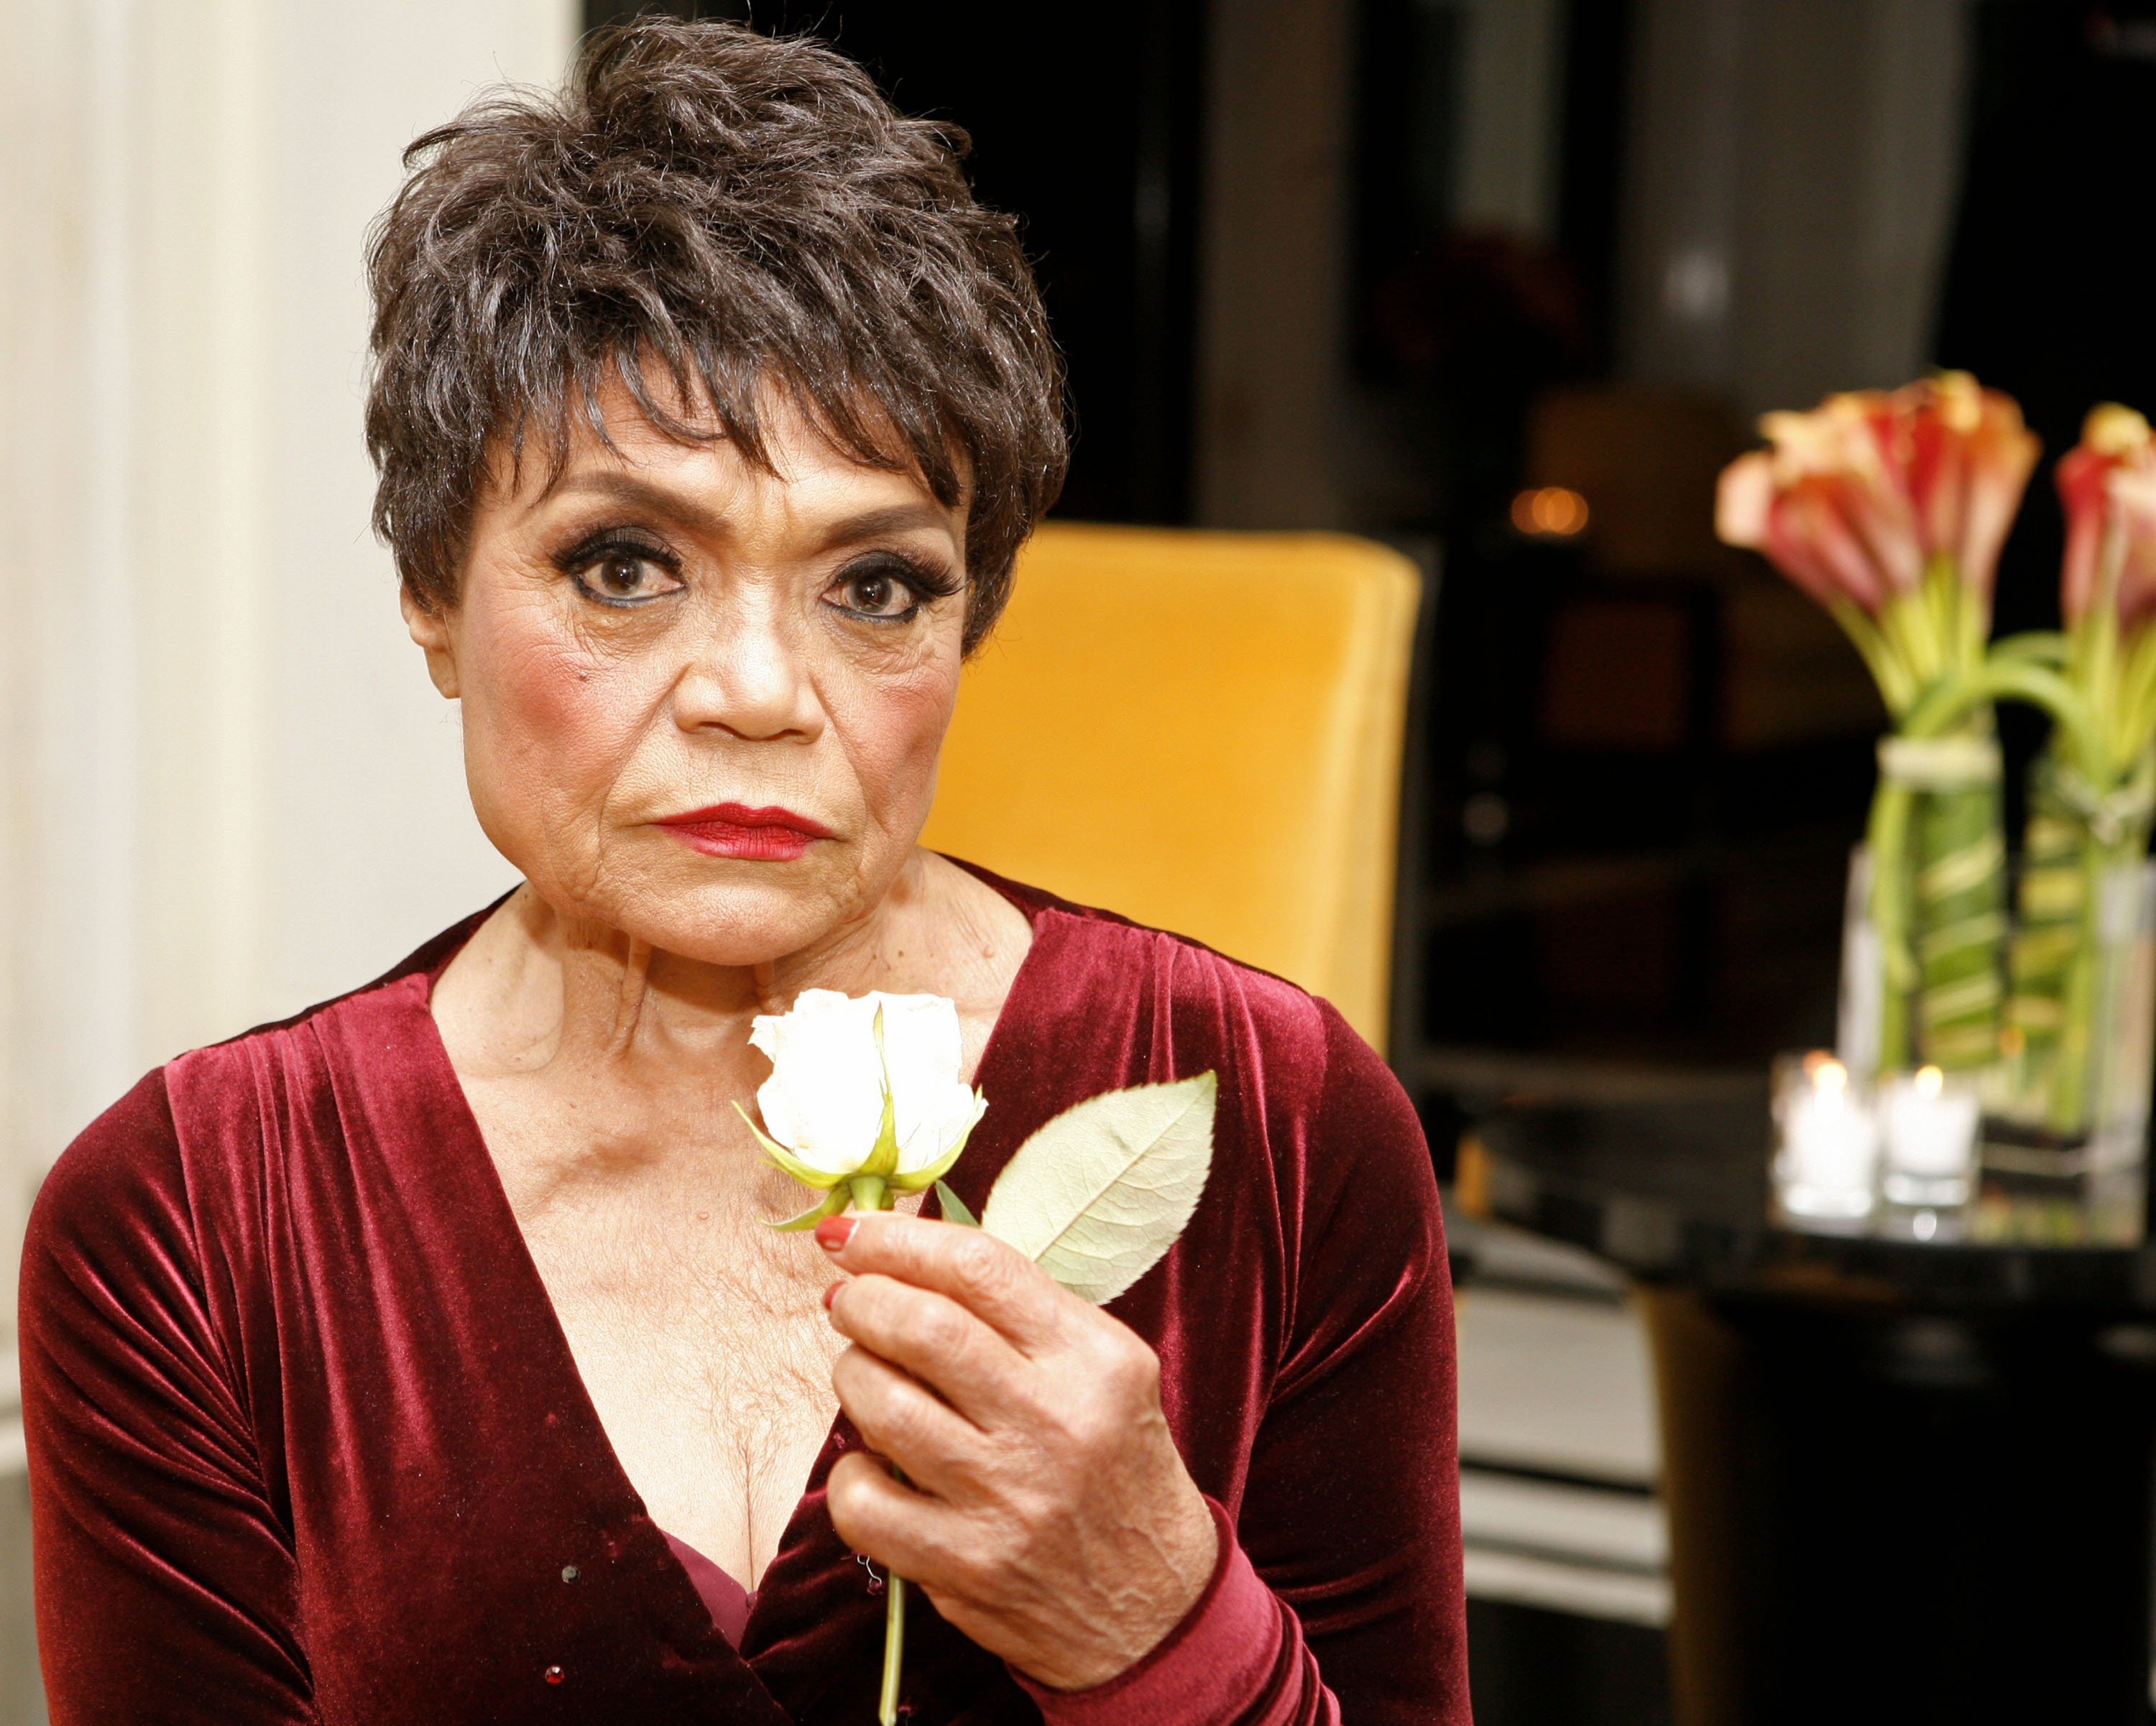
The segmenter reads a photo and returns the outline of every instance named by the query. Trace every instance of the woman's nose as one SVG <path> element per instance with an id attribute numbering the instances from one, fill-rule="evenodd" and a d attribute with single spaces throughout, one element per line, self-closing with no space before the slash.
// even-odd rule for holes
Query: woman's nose
<path id="1" fill-rule="evenodd" d="M 744 608 L 707 633 L 677 679 L 673 701 L 675 722 L 685 732 L 721 731 L 747 740 L 812 740 L 821 729 L 822 714 L 800 648 L 777 618 Z"/>

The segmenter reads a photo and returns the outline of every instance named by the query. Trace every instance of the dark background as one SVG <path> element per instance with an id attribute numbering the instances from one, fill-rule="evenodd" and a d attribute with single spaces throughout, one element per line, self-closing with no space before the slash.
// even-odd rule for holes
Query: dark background
<path id="1" fill-rule="evenodd" d="M 1902 75 L 1866 9 L 1769 0 L 1548 0 L 1558 51 L 1537 124 L 1551 163 L 1547 232 L 1526 237 L 1456 210 L 1478 7 L 1440 0 L 1342 0 L 1348 76 L 1335 123 L 1346 140 L 1336 325 L 1296 333 L 1338 352 L 1342 462 L 1410 477 L 1354 492 L 1323 519 L 1235 521 L 1199 494 L 1208 143 L 1224 106 L 1270 99 L 1215 64 L 1219 12 L 1199 0 L 1127 6 L 693 0 L 663 9 L 821 34 L 870 67 L 902 107 L 964 125 L 982 197 L 1019 213 L 1070 368 L 1077 442 L 1060 515 L 1127 521 L 1346 528 L 1390 539 L 1443 566 L 1409 872 L 1409 969 L 1419 979 L 1394 1052 L 1445 1156 L 1456 1123 L 1507 1081 L 1601 1062 L 1740 1066 L 1829 1037 L 1842 866 L 1869 791 L 1871 714 L 1851 655 L 1789 614 L 1760 626 L 1762 573 L 1702 544 L 1713 470 L 1747 440 L 1748 412 L 1810 398 L 1747 400 L 1776 361 L 1739 357 L 1694 382 L 1628 352 L 1623 266 L 1663 213 L 1633 181 L 1654 126 L 1773 197 L 1779 122 L 1825 201 L 1851 202 L 1902 165 L 1831 168 L 1873 118 L 1821 109 L 1825 94 Z M 1948 205 L 1906 366 L 1961 365 L 2017 395 L 2054 454 L 2097 399 L 2156 403 L 2143 167 L 2156 93 L 2156 28 L 2148 8 L 1985 0 L 1950 8 L 1963 39 L 1943 140 Z M 1599 439 L 1595 505 L 1661 488 L 1671 520 L 1644 550 L 1525 538 L 1507 515 L 1522 486 L 1547 482 L 1585 434 Z M 2059 520 L 2042 473 L 2001 576 L 2001 623 L 2029 627 L 2053 617 Z M 1738 119 L 1717 132 L 1655 32 L 1735 33 L 1719 74 L 1738 84 Z M 1795 265 L 1738 257 L 1738 322 L 1753 294 L 1796 328 L 1808 311 Z M 1775 686 L 1780 716 L 1763 730 L 1732 720 L 1732 694 Z M 1893 383 L 1822 358 L 1820 388 Z M 1775 218 L 1837 240 L 1835 211 Z M 1661 452 L 1663 473 L 1625 472 L 1625 447 Z M 621 0 L 592 0 L 592 23 L 640 9 Z M 1552 402 L 1589 406 L 1586 434 Z M 1847 310 L 1809 284 L 1822 320 Z M 2031 723 L 2017 718 L 2010 744 L 2033 748 Z"/>
<path id="2" fill-rule="evenodd" d="M 733 0 L 654 6 L 593 0 L 586 14 L 593 25 L 645 11 L 752 22 L 760 29 L 819 35 L 873 69 L 885 89 L 907 113 L 957 121 L 975 142 L 970 167 L 977 193 L 985 202 L 1020 214 L 1055 333 L 1069 361 L 1077 438 L 1060 513 L 1074 518 L 1173 524 L 1189 520 L 1198 165 L 1203 140 L 1205 8 L 1190 3 L 1108 8 L 938 0 L 938 3 L 735 3 Z"/>
<path id="3" fill-rule="evenodd" d="M 1758 1069 L 1778 1051 L 1831 1041 L 1844 868 L 1870 793 L 1876 709 L 1852 654 L 1757 562 L 1717 549 L 1707 533 L 1714 471 L 1748 441 L 1751 415 L 1952 364 L 2019 397 L 2047 451 L 2002 569 L 1997 611 L 2006 628 L 2052 622 L 2061 528 L 2048 469 L 2100 399 L 2156 409 L 2156 294 L 2146 168 L 2156 108 L 2156 7 L 2024 0 L 1291 0 L 1085 5 L 707 0 L 660 8 L 822 35 L 871 68 L 901 107 L 966 126 L 979 195 L 1019 213 L 1069 366 L 1077 443 L 1060 515 L 1149 523 L 1349 529 L 1396 542 L 1440 574 L 1403 858 L 1404 997 L 1393 1060 L 1423 1110 L 1441 1174 L 1476 1114 L 1517 1086 L 1592 1096 L 1641 1069 Z M 1270 430 L 1330 477 L 1275 507 L 1219 482 L 1248 412 L 1209 382 L 1207 355 L 1250 341 L 1240 332 L 1272 288 L 1268 257 L 1231 243 L 1267 186 L 1220 199 L 1219 140 L 1275 128 L 1337 160 L 1317 201 L 1333 294 L 1282 338 L 1324 356 L 1331 382 Z M 1658 1636 L 1480 1601 L 1471 1617 L 1478 1713 L 1486 1725 L 1666 1719 Z M 1543 20 L 1554 48 L 1508 146 L 1544 162 L 1539 217 L 1511 225 L 1462 205 L 1496 6 Z M 1333 29 L 1343 73 L 1317 96 L 1282 97 L 1295 69 L 1253 72 L 1249 18 Z M 1550 484 L 1577 489 L 1593 508 L 1585 535 L 1550 540 L 1515 526 L 1515 498 Z M 1209 235 L 1244 261 L 1239 300 L 1206 278 Z M 1310 259 L 1290 250 L 1278 293 L 1298 294 Z M 2041 735 L 2017 714 L 2006 741 L 2024 756 Z M 593 24 L 642 8 L 592 0 Z"/>

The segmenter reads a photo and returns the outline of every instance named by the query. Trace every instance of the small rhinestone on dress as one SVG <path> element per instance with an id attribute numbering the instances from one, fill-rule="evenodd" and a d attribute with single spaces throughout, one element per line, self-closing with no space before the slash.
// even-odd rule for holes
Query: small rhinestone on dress
<path id="1" fill-rule="evenodd" d="M 565 1584 L 575 1582 L 580 1576 L 580 1568 L 573 1564 L 563 1567 L 561 1573 L 562 1580 Z"/>
<path id="2" fill-rule="evenodd" d="M 547 1684 L 558 1686 L 563 1682 L 565 1677 L 564 1669 L 559 1665 L 551 1665 L 545 1669 L 543 1676 Z"/>

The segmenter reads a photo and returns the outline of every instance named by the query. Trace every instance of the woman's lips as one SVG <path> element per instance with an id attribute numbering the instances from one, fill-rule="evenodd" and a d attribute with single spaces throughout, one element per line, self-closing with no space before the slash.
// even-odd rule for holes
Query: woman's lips
<path id="1" fill-rule="evenodd" d="M 789 861 L 798 859 L 818 840 L 832 837 L 830 831 L 812 819 L 777 807 L 757 808 L 728 802 L 666 818 L 657 822 L 692 848 L 708 856 L 758 861 Z"/>

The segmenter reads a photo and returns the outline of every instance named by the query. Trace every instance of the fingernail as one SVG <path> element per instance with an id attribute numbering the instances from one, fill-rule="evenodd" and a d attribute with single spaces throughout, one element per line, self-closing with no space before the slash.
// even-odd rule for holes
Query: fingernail
<path id="1" fill-rule="evenodd" d="M 837 1282 L 826 1288 L 823 1296 L 823 1303 L 827 1311 L 833 1308 L 836 1295 L 841 1284 Z"/>
<path id="2" fill-rule="evenodd" d="M 817 1242 L 827 1251 L 835 1253 L 845 1247 L 857 1227 L 857 1219 L 850 1215 L 839 1215 L 825 1218 L 819 1222 L 814 1232 Z"/>

